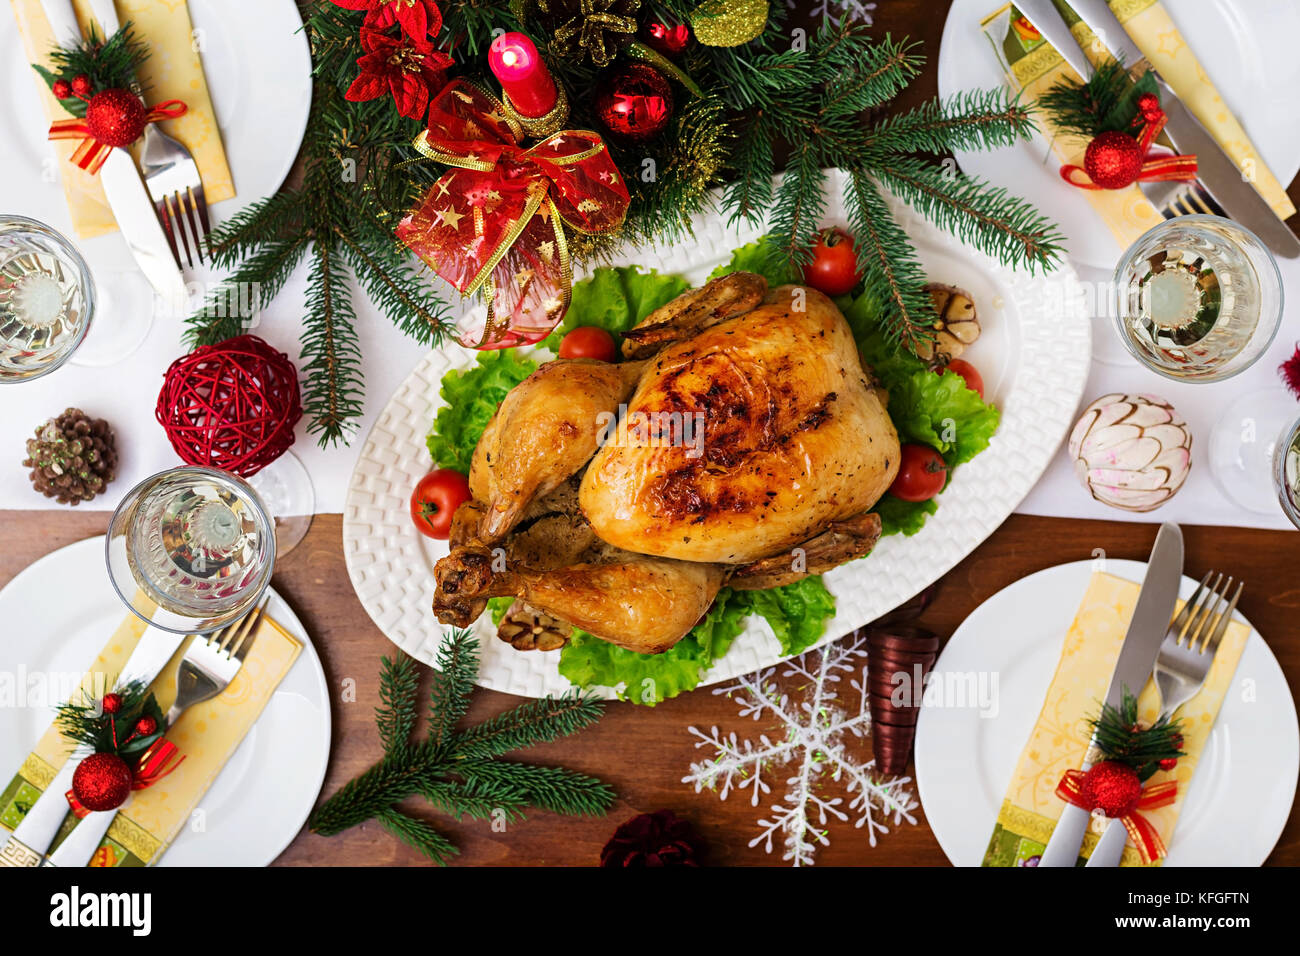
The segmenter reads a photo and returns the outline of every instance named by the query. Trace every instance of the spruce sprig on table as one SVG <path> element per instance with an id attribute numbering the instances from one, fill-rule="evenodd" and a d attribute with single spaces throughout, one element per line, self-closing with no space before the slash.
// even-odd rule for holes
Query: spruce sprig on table
<path id="1" fill-rule="evenodd" d="M 309 829 L 330 836 L 372 819 L 435 862 L 443 865 L 458 850 L 432 823 L 413 816 L 396 805 L 412 796 L 422 796 L 436 809 L 455 818 L 491 819 L 496 813 L 511 821 L 523 819 L 528 807 L 572 815 L 604 815 L 613 799 L 613 791 L 600 780 L 562 768 L 532 765 L 500 758 L 509 753 L 575 733 L 599 720 L 605 702 L 580 693 L 531 701 L 473 727 L 458 727 L 467 711 L 479 662 L 478 643 L 468 630 L 453 630 L 440 649 L 430 691 L 427 735 L 415 737 L 420 679 L 416 663 L 406 655 L 383 659 L 376 722 L 385 757 L 339 790 L 311 814 Z"/>

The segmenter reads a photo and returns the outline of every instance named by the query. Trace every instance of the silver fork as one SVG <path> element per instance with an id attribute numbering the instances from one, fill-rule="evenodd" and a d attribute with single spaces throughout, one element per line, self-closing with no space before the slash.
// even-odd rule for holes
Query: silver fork
<path id="1" fill-rule="evenodd" d="M 1216 653 L 1231 621 L 1244 587 L 1244 581 L 1239 582 L 1225 609 L 1221 611 L 1235 580 L 1230 575 L 1224 584 L 1224 575 L 1219 573 L 1212 587 L 1207 586 L 1215 573 L 1212 569 L 1204 577 L 1171 624 L 1158 652 L 1153 673 L 1161 704 L 1160 720 L 1167 720 L 1202 689 Z M 1086 867 L 1118 867 L 1127 839 L 1127 831 L 1120 821 L 1112 819 L 1088 860 Z"/>
<path id="2" fill-rule="evenodd" d="M 141 172 L 178 268 L 204 262 L 204 248 L 210 228 L 208 206 L 198 168 L 189 149 L 177 140 L 161 130 L 157 123 L 151 123 L 146 128 L 140 164 Z M 92 11 L 107 38 L 120 28 L 113 0 L 91 0 Z M 181 257 L 181 249 L 185 255 L 185 262 Z"/>
<path id="3" fill-rule="evenodd" d="M 264 599 L 257 608 L 243 618 L 210 635 L 194 637 L 181 662 L 178 670 L 176 702 L 167 713 L 165 728 L 169 731 L 186 708 L 214 697 L 230 684 L 253 645 L 267 603 Z M 45 860 L 42 865 L 53 867 L 86 867 L 109 829 L 118 810 L 92 812 L 81 820 L 59 846 Z"/>
<path id="4" fill-rule="evenodd" d="M 1142 183 L 1143 191 L 1147 197 L 1157 208 L 1166 220 L 1189 214 L 1198 214 L 1226 216 L 1221 207 L 1205 189 L 1198 179 L 1190 182 Z M 1157 187 L 1170 187 L 1161 191 Z"/>
<path id="5" fill-rule="evenodd" d="M 197 638 L 192 641 L 180 663 L 177 678 L 177 692 L 175 702 L 168 712 L 166 719 L 168 727 L 187 708 L 216 696 L 224 690 L 235 677 L 256 639 L 258 625 L 262 619 L 266 605 L 265 599 L 254 611 L 247 615 L 236 625 L 203 638 Z"/>

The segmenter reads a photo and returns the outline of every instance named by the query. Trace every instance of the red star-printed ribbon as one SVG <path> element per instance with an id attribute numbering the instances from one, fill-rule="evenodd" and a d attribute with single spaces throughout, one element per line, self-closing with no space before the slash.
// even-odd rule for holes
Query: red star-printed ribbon
<path id="1" fill-rule="evenodd" d="M 80 139 L 80 143 L 69 159 L 74 163 L 94 176 L 101 169 L 113 147 L 96 139 L 85 119 L 74 118 L 56 121 L 51 125 L 48 136 L 49 140 Z M 174 99 L 158 104 L 145 115 L 145 125 L 162 120 L 178 118 L 187 112 L 187 106 L 182 100 Z"/>
<path id="2" fill-rule="evenodd" d="M 526 149 L 520 145 L 523 133 L 498 100 L 473 85 L 459 79 L 446 86 L 430 106 L 427 128 L 414 143 L 424 155 L 451 167 L 399 224 L 396 235 L 439 275 L 467 296 L 485 287 L 488 306 L 485 320 L 459 332 L 460 343 L 480 349 L 493 349 L 537 342 L 556 326 L 569 306 L 572 276 L 565 230 L 602 234 L 621 227 L 629 202 L 628 191 L 600 136 L 590 131 L 562 131 Z"/>

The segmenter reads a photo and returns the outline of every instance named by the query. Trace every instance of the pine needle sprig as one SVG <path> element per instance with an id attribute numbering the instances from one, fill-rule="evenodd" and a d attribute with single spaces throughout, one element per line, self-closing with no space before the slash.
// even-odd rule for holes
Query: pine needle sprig
<path id="1" fill-rule="evenodd" d="M 1063 79 L 1038 96 L 1037 105 L 1056 132 L 1078 135 L 1089 139 L 1105 131 L 1128 131 L 1135 115 L 1137 98 L 1144 93 L 1157 93 L 1157 86 L 1149 71 L 1134 80 L 1121 58 L 1100 62 L 1087 81 L 1082 83 L 1069 78 Z"/>
<path id="2" fill-rule="evenodd" d="M 418 739 L 415 728 L 419 706 L 419 673 L 415 661 L 404 655 L 384 660 L 380 675 L 380 703 L 375 717 L 385 756 L 380 761 L 341 788 L 312 812 L 308 828 L 323 835 L 337 834 L 372 818 L 436 863 L 444 864 L 457 852 L 454 845 L 429 822 L 413 816 L 397 806 L 411 797 L 423 797 L 434 809 L 453 818 L 523 820 L 529 807 L 571 815 L 603 815 L 615 796 L 608 786 L 593 777 L 558 768 L 499 759 L 502 755 L 576 732 L 599 719 L 605 702 L 578 694 L 532 701 L 471 728 L 457 729 L 467 710 L 479 662 L 478 643 L 468 630 L 454 630 L 440 647 L 431 691 L 428 735 Z"/>
<path id="3" fill-rule="evenodd" d="M 79 75 L 87 76 L 94 91 L 122 87 L 142 95 L 144 91 L 137 79 L 137 70 L 149 57 L 149 47 L 136 37 L 132 23 L 128 21 L 117 31 L 106 39 L 99 33 L 97 25 L 91 23 L 88 34 L 79 44 L 55 47 L 47 56 L 48 65 L 32 64 L 36 71 L 52 89 L 55 82 L 61 79 L 70 82 Z M 76 96 L 58 101 L 64 110 L 75 117 L 84 119 L 88 103 Z"/>
<path id="4" fill-rule="evenodd" d="M 1138 721 L 1138 698 L 1125 688 L 1119 707 L 1103 704 L 1100 714 L 1089 721 L 1096 745 L 1106 759 L 1126 763 L 1137 771 L 1140 780 L 1145 781 L 1158 770 L 1160 761 L 1183 757 L 1183 728 L 1180 720 L 1162 716 L 1151 726 L 1144 728 Z"/>
<path id="5" fill-rule="evenodd" d="M 885 118 L 869 131 L 865 146 L 874 154 L 924 152 L 942 154 L 957 150 L 986 150 L 1008 146 L 1028 137 L 1035 127 L 1029 109 L 1020 103 L 1019 96 L 1008 90 L 976 91 L 958 93 L 945 100 L 932 100 L 906 112 Z"/>

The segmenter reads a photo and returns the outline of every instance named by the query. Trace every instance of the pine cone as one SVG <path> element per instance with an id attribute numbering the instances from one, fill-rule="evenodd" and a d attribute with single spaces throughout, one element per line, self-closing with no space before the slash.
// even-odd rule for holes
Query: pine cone
<path id="1" fill-rule="evenodd" d="M 697 857 L 703 853 L 703 843 L 689 821 L 678 818 L 671 810 L 660 810 L 653 813 L 642 814 L 627 821 L 619 827 L 603 849 L 600 858 L 600 867 L 627 868 L 682 866 L 698 866 Z"/>
<path id="2" fill-rule="evenodd" d="M 642 0 L 524 0 L 524 10 L 552 31 L 551 47 L 557 54 L 578 62 L 588 62 L 602 69 L 613 60 L 622 47 L 633 41 L 638 27 L 636 16 Z"/>
<path id="3" fill-rule="evenodd" d="M 62 414 L 37 428 L 34 438 L 27 439 L 27 456 L 22 465 L 31 469 L 30 478 L 36 490 L 62 504 L 74 505 L 94 499 L 114 480 L 118 459 L 114 434 L 110 425 L 102 419 L 92 419 L 79 409 L 69 408 Z"/>

